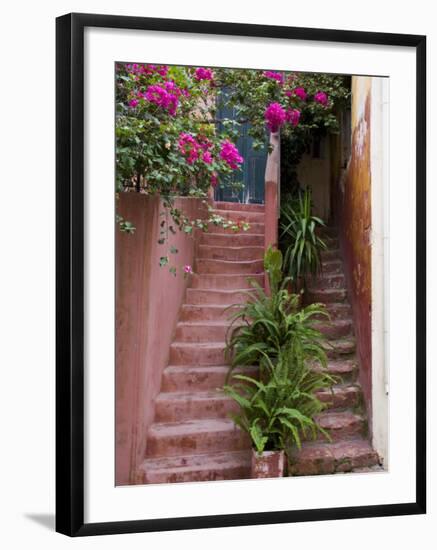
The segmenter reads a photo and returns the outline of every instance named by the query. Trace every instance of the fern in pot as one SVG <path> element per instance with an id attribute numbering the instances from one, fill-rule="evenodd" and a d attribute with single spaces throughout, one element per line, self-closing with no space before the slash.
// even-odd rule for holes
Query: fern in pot
<path id="1" fill-rule="evenodd" d="M 290 343 L 281 349 L 274 362 L 267 355 L 263 354 L 263 374 L 259 379 L 241 374 L 232 375 L 233 383 L 224 387 L 225 393 L 237 402 L 241 411 L 233 416 L 234 422 L 250 436 L 252 443 L 252 478 L 280 477 L 284 475 L 287 453 L 296 445 L 300 450 L 303 440 L 316 438 L 318 433 L 322 433 L 329 439 L 328 435 L 317 423 L 314 418 L 326 405 L 315 396 L 317 390 L 331 387 L 336 380 L 323 369 L 314 370 L 308 364 L 302 342 L 297 338 L 293 338 Z"/>
<path id="2" fill-rule="evenodd" d="M 227 335 L 227 357 L 231 365 L 228 380 L 234 369 L 254 365 L 259 366 L 262 372 L 266 356 L 275 364 L 279 353 L 284 347 L 294 339 L 298 339 L 307 357 L 326 367 L 326 355 L 323 344 L 324 338 L 322 334 L 314 328 L 314 319 L 322 317 L 330 318 L 323 304 L 311 304 L 302 308 L 300 304 L 299 295 L 291 293 L 288 288 L 289 278 L 282 275 L 282 253 L 278 250 L 270 248 L 265 252 L 264 265 L 269 281 L 270 291 L 269 295 L 255 280 L 250 282 L 254 289 L 248 293 L 248 301 L 241 307 L 230 306 L 234 312 L 230 316 L 232 322 Z"/>
<path id="3" fill-rule="evenodd" d="M 227 349 L 231 364 L 224 392 L 237 402 L 240 408 L 239 414 L 233 416 L 235 423 L 250 435 L 253 449 L 253 477 L 273 477 L 284 474 L 285 450 L 301 446 L 302 440 L 313 437 L 323 431 L 313 418 L 325 407 L 315 396 L 317 390 L 330 387 L 337 381 L 327 373 L 327 359 L 324 347 L 324 336 L 313 327 L 314 316 L 328 315 L 322 304 L 312 304 L 303 308 L 299 304 L 298 295 L 290 293 L 287 287 L 289 279 L 282 276 L 282 252 L 270 248 L 265 255 L 264 262 L 270 285 L 271 293 L 267 294 L 263 288 L 253 282 L 254 290 L 245 304 L 232 315 L 233 322 L 228 335 Z M 247 376 L 244 372 L 245 366 L 258 366 L 258 376 Z M 244 373 L 234 374 L 236 366 Z"/>

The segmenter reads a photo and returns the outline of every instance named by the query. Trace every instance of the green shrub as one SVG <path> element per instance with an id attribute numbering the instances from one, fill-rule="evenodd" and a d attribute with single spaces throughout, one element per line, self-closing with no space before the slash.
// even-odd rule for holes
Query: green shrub
<path id="1" fill-rule="evenodd" d="M 322 411 L 326 405 L 315 396 L 315 391 L 331 387 L 335 380 L 323 369 L 313 370 L 308 363 L 306 351 L 301 339 L 296 336 L 278 353 L 274 362 L 265 353 L 263 362 L 265 369 L 259 379 L 239 374 L 233 376 L 234 384 L 224 386 L 225 393 L 237 402 L 240 407 L 240 413 L 233 415 L 234 422 L 250 435 L 254 449 L 260 454 L 265 450 L 290 450 L 295 444 L 300 449 L 302 439 L 316 438 L 317 432 L 321 432 L 329 439 L 329 435 L 317 423 L 314 418 L 316 414 Z"/>
<path id="2" fill-rule="evenodd" d="M 281 206 L 280 229 L 280 238 L 281 248 L 285 250 L 284 259 L 284 265 L 286 273 L 294 282 L 309 275 L 316 275 L 320 270 L 321 265 L 320 256 L 320 251 L 326 249 L 326 244 L 317 234 L 316 229 L 326 225 L 321 219 L 312 214 L 311 192 L 308 187 L 305 191 L 299 191 L 298 196 L 286 202 Z"/>
<path id="3" fill-rule="evenodd" d="M 250 281 L 253 290 L 247 292 L 248 300 L 244 305 L 231 315 L 232 322 L 228 332 L 227 345 L 227 354 L 231 364 L 230 374 L 236 366 L 259 365 L 262 370 L 267 357 L 274 364 L 283 349 L 293 341 L 298 342 L 306 359 L 318 363 L 323 367 L 327 362 L 326 354 L 323 346 L 324 336 L 313 327 L 314 316 L 324 316 L 329 317 L 324 304 L 312 304 L 303 308 L 300 307 L 300 295 L 291 293 L 288 289 L 290 278 L 282 276 L 282 255 L 280 251 L 270 248 L 265 255 L 264 262 L 265 270 L 268 276 L 270 291 L 269 295 L 256 281 Z"/>

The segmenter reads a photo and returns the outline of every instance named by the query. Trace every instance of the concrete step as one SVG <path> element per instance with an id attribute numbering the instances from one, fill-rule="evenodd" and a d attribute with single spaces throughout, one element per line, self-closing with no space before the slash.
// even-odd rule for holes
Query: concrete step
<path id="1" fill-rule="evenodd" d="M 234 261 L 255 260 L 262 260 L 264 255 L 264 246 L 240 246 L 238 247 L 234 246 L 230 247 L 206 245 L 199 245 L 197 258 Z"/>
<path id="2" fill-rule="evenodd" d="M 340 246 L 338 237 L 332 237 L 324 236 L 323 239 L 324 242 L 329 249 L 338 249 Z"/>
<path id="3" fill-rule="evenodd" d="M 219 209 L 215 208 L 212 214 L 215 214 L 233 222 L 246 222 L 250 223 L 255 222 L 260 223 L 264 223 L 264 216 L 265 216 L 263 212 L 259 212 L 247 210 L 241 210 Z"/>
<path id="4" fill-rule="evenodd" d="M 357 468 L 369 467 L 379 464 L 379 459 L 378 454 L 373 450 L 369 442 L 363 438 L 351 439 L 353 440 L 340 441 L 333 443 L 312 442 L 304 443 L 301 450 L 297 449 L 293 449 L 291 460 L 291 475 L 313 475 L 330 474 L 344 472 L 349 472 Z"/>
<path id="5" fill-rule="evenodd" d="M 321 261 L 322 273 L 326 274 L 343 273 L 343 265 L 341 260 L 339 259 L 334 259 L 332 260 L 323 260 Z"/>
<path id="6" fill-rule="evenodd" d="M 338 238 L 339 232 L 338 228 L 333 226 L 326 226 L 322 227 L 317 227 L 316 231 L 322 238 L 326 237 L 333 238 Z"/>
<path id="7" fill-rule="evenodd" d="M 353 328 L 353 324 L 351 319 L 340 319 L 342 320 L 322 321 L 317 321 L 313 323 L 313 328 L 319 331 L 327 337 L 332 339 L 336 339 L 351 335 Z"/>
<path id="8" fill-rule="evenodd" d="M 188 342 L 225 341 L 231 323 L 229 319 L 221 320 L 208 320 L 202 319 L 195 321 L 181 321 L 177 324 L 175 336 L 177 340 Z M 318 321 L 313 323 L 313 328 L 318 330 L 329 339 L 334 340 L 352 335 L 352 320 L 347 320 L 325 321 L 326 322 Z"/>
<path id="9" fill-rule="evenodd" d="M 200 238 L 200 244 L 205 245 L 222 246 L 226 247 L 239 246 L 260 246 L 264 247 L 265 242 L 265 238 L 264 234 L 252 234 L 244 232 L 229 234 L 213 234 L 202 232 Z"/>
<path id="10" fill-rule="evenodd" d="M 161 392 L 157 397 L 155 403 L 155 421 L 160 422 L 172 422 L 193 419 L 220 418 L 229 417 L 229 413 L 236 413 L 239 409 L 235 401 L 224 394 L 219 388 L 224 382 L 228 369 L 221 371 L 221 384 L 215 388 L 201 391 L 199 387 L 195 386 L 189 391 L 182 390 Z M 361 394 L 360 388 L 355 385 L 336 385 L 332 389 L 316 392 L 319 399 L 327 405 L 329 409 L 350 408 L 358 405 Z M 247 368 L 244 373 L 249 374 Z M 173 370 L 178 369 L 174 366 Z M 251 374 L 256 374 L 256 371 Z"/>
<path id="11" fill-rule="evenodd" d="M 249 300 L 251 291 L 250 289 L 217 290 L 203 289 L 193 289 L 189 288 L 186 292 L 186 298 L 185 303 L 188 305 L 218 305 L 229 306 L 235 304 L 244 304 Z"/>
<path id="12" fill-rule="evenodd" d="M 308 285 L 315 289 L 336 288 L 345 288 L 345 278 L 344 273 L 323 273 L 313 278 L 309 278 Z"/>
<path id="13" fill-rule="evenodd" d="M 191 455 L 205 453 L 246 450 L 250 448 L 249 436 L 237 427 L 231 419 L 207 419 L 205 420 L 192 420 L 180 422 L 164 423 L 153 423 L 149 429 L 146 453 L 147 457 L 166 457 L 182 455 Z"/>
<path id="14" fill-rule="evenodd" d="M 264 234 L 265 230 L 264 223 L 254 222 L 250 222 L 250 226 L 245 230 L 241 229 L 237 230 L 233 230 L 231 227 L 227 228 L 223 228 L 222 226 L 212 223 L 208 224 L 208 232 L 211 234 L 241 235 L 248 234 Z"/>
<path id="15" fill-rule="evenodd" d="M 341 260 L 341 254 L 339 249 L 329 248 L 330 249 L 321 250 L 320 255 L 322 261 L 324 261 L 337 260 L 337 259 Z"/>
<path id="16" fill-rule="evenodd" d="M 231 261 L 222 260 L 204 259 L 197 258 L 195 264 L 195 271 L 199 274 L 231 274 L 250 275 L 263 273 L 264 267 L 263 260 Z"/>
<path id="17" fill-rule="evenodd" d="M 229 413 L 238 413 L 239 407 L 237 403 L 232 399 L 219 390 L 199 391 L 185 392 L 163 392 L 158 395 L 155 401 L 155 422 L 172 422 L 198 419 L 219 418 L 229 418 Z"/>
<path id="18" fill-rule="evenodd" d="M 184 322 L 215 321 L 219 321 L 224 322 L 229 321 L 230 316 L 238 311 L 239 306 L 232 307 L 219 305 L 204 305 L 206 306 L 198 305 L 184 304 L 181 309 L 180 317 L 180 321 Z"/>
<path id="19" fill-rule="evenodd" d="M 358 371 L 358 364 L 356 359 L 329 359 L 327 367 L 327 372 L 333 376 L 339 377 L 339 381 L 342 383 L 351 383 L 355 381 L 357 377 Z M 320 369 L 317 366 L 313 368 Z"/>
<path id="20" fill-rule="evenodd" d="M 213 209 L 224 210 L 234 210 L 252 212 L 257 212 L 264 213 L 265 208 L 263 204 L 247 204 L 235 202 L 229 202 L 217 201 L 213 203 Z"/>
<path id="21" fill-rule="evenodd" d="M 173 365 L 222 365 L 227 363 L 225 356 L 225 342 L 221 342 L 189 343 L 176 341 L 170 345 L 170 356 L 169 363 Z"/>
<path id="22" fill-rule="evenodd" d="M 139 468 L 138 476 L 138 483 L 143 484 L 173 483 L 182 482 L 213 481 L 251 478 L 251 451 L 242 451 L 232 452 L 228 451 L 213 453 L 146 459 Z"/>
<path id="23" fill-rule="evenodd" d="M 176 327 L 175 337 L 177 341 L 199 343 L 203 342 L 221 342 L 226 341 L 227 335 L 230 330 L 231 322 L 211 321 L 206 321 L 202 320 L 200 321 L 179 322 Z"/>
<path id="24" fill-rule="evenodd" d="M 344 288 L 326 288 L 322 289 L 318 288 L 308 288 L 306 294 L 306 298 L 305 298 L 308 303 L 337 303 L 345 301 L 347 297 L 347 290 Z"/>
<path id="25" fill-rule="evenodd" d="M 360 415 L 347 410 L 342 412 L 328 411 L 316 415 L 315 419 L 318 423 L 330 436 L 333 441 L 337 441 L 366 435 L 367 427 L 365 419 Z M 318 439 L 326 441 L 325 435 L 319 433 Z"/>
<path id="26" fill-rule="evenodd" d="M 327 303 L 325 304 L 327 312 L 329 313 L 331 320 L 334 320 L 351 318 L 352 314 L 351 305 L 347 302 L 341 302 L 339 303 Z M 317 315 L 313 318 L 323 321 L 327 319 L 325 315 Z"/>
<path id="27" fill-rule="evenodd" d="M 264 273 L 261 274 L 246 274 L 242 275 L 234 274 L 193 274 L 191 281 L 191 288 L 201 289 L 224 290 L 238 289 L 236 290 L 251 289 L 250 280 L 256 281 L 259 285 L 264 286 Z"/>
<path id="28" fill-rule="evenodd" d="M 362 394 L 360 386 L 355 385 L 343 384 L 334 386 L 330 389 L 321 390 L 315 393 L 319 399 L 328 406 L 328 409 L 335 409 L 354 408 L 359 404 Z"/>
<path id="29" fill-rule="evenodd" d="M 229 369 L 229 365 L 207 366 L 186 366 L 182 365 L 174 366 L 172 365 L 165 368 L 162 380 L 162 392 L 190 391 L 200 391 L 213 390 L 224 386 Z M 234 373 L 240 373 L 252 376 L 256 376 L 258 371 L 258 367 L 247 367 L 240 369 L 235 369 Z"/>
<path id="30" fill-rule="evenodd" d="M 356 347 L 356 342 L 353 336 L 341 338 L 342 339 L 325 341 L 323 345 L 327 354 L 328 358 L 333 358 L 338 359 L 342 357 L 350 355 L 355 353 Z"/>

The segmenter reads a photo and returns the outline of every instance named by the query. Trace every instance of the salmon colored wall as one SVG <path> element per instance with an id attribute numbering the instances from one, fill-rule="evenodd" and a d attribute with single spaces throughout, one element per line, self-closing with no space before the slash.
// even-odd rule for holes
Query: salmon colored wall
<path id="1" fill-rule="evenodd" d="M 178 253 L 171 256 L 178 266 L 193 263 L 197 236 L 191 237 L 177 230 L 176 235 L 172 236 L 168 245 L 159 245 L 158 241 L 163 208 L 159 198 L 133 193 L 121 193 L 117 205 L 117 212 L 136 226 L 134 235 L 125 234 L 116 229 L 116 485 L 135 483 L 135 471 L 144 459 L 147 430 L 153 420 L 153 401 L 160 389 L 162 371 L 168 363 L 169 348 L 188 281 L 179 270 L 176 277 L 169 272 L 168 266 L 159 267 L 159 258 L 166 254 L 168 246 L 173 245 L 178 249 Z M 201 199 L 181 198 L 175 202 L 190 218 L 204 215 Z"/>
<path id="2" fill-rule="evenodd" d="M 371 98 L 371 77 L 352 77 L 352 146 L 350 162 L 344 179 L 337 189 L 337 203 L 336 214 L 340 229 L 341 242 L 345 261 L 345 267 L 354 318 L 358 357 L 360 362 L 360 378 L 369 419 L 371 416 L 371 374 L 372 370 L 371 305 L 371 154 L 370 146 L 371 136 L 371 114 L 370 110 Z"/>
<path id="3" fill-rule="evenodd" d="M 265 232 L 264 247 L 266 251 L 270 246 L 277 249 L 278 243 L 278 230 L 280 177 L 280 161 L 281 157 L 280 144 L 280 138 L 279 133 L 270 133 L 270 143 L 272 149 L 267 158 L 265 174 L 265 195 L 264 202 L 265 224 Z M 270 293 L 269 281 L 267 273 L 265 273 L 264 280 L 264 286 L 267 293 Z"/>
<path id="4" fill-rule="evenodd" d="M 270 133 L 270 143 L 272 150 L 269 154 L 267 160 L 265 174 L 265 202 L 264 206 L 265 212 L 265 250 L 270 246 L 277 247 L 278 243 L 278 228 L 279 206 L 279 196 L 278 196 L 280 184 L 280 140 L 279 133 Z"/>

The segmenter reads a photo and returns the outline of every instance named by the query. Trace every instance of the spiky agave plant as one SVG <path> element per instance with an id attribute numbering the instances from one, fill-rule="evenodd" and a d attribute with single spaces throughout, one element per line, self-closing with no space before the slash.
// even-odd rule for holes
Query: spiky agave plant
<path id="1" fill-rule="evenodd" d="M 240 408 L 240 413 L 232 415 L 234 422 L 250 435 L 254 449 L 259 453 L 268 450 L 285 450 L 290 457 L 290 450 L 295 446 L 301 449 L 302 439 L 316 438 L 319 431 L 329 440 L 329 434 L 317 423 L 315 416 L 327 406 L 316 397 L 317 390 L 329 388 L 337 381 L 324 369 L 312 369 L 307 359 L 307 354 L 301 340 L 297 336 L 280 350 L 274 362 L 268 355 L 263 354 L 264 374 L 258 379 L 240 374 L 233 375 L 234 383 L 224 386 L 225 393 L 237 402 Z"/>
<path id="2" fill-rule="evenodd" d="M 231 364 L 228 379 L 234 368 L 255 365 L 259 365 L 263 370 L 266 357 L 274 364 L 282 350 L 290 341 L 298 340 L 306 358 L 325 367 L 327 361 L 324 345 L 324 337 L 313 325 L 315 317 L 329 316 L 323 304 L 313 304 L 300 308 L 300 296 L 292 293 L 288 290 L 289 278 L 282 278 L 282 256 L 281 251 L 269 248 L 265 255 L 264 264 L 270 285 L 270 295 L 255 281 L 250 281 L 253 291 L 247 292 L 248 300 L 245 304 L 237 309 L 230 317 L 232 321 L 228 331 L 226 353 Z"/>

